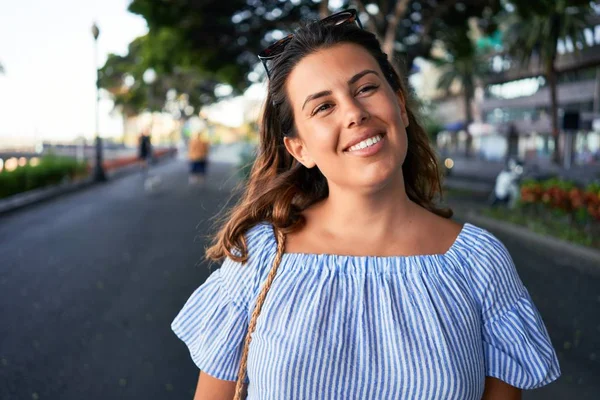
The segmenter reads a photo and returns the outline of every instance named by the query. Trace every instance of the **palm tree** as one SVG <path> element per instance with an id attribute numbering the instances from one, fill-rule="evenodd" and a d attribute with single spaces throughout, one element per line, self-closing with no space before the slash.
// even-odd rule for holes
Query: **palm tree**
<path id="1" fill-rule="evenodd" d="M 553 161 L 558 164 L 560 160 L 558 110 L 557 87 L 558 74 L 555 63 L 558 55 L 557 48 L 560 40 L 570 40 L 574 45 L 575 49 L 586 44 L 584 30 L 590 25 L 589 20 L 595 13 L 590 0 L 556 0 L 534 1 L 519 0 L 512 2 L 508 9 L 515 8 L 506 14 L 500 19 L 505 31 L 504 42 L 509 54 L 513 56 L 524 66 L 529 66 L 534 58 L 537 58 L 543 74 L 549 86 L 550 92 L 551 121 L 554 144 Z"/>
<path id="2" fill-rule="evenodd" d="M 470 157 L 471 151 L 472 136 L 469 130 L 469 126 L 473 121 L 471 105 L 474 95 L 476 80 L 482 77 L 485 71 L 485 65 L 481 60 L 471 40 L 468 36 L 468 28 L 466 25 L 461 29 L 454 29 L 446 31 L 443 35 L 443 41 L 447 56 L 443 59 L 433 58 L 434 63 L 441 69 L 442 73 L 437 82 L 437 87 L 449 93 L 452 85 L 456 83 L 460 84 L 464 104 L 465 114 L 465 129 L 467 136 L 467 145 L 465 149 L 465 156 Z"/>

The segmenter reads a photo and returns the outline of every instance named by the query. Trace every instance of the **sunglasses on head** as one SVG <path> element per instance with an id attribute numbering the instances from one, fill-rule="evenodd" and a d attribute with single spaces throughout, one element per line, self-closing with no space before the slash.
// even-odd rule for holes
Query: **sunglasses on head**
<path id="1" fill-rule="evenodd" d="M 268 66 L 268 62 L 284 52 L 285 47 L 292 39 L 295 34 L 292 33 L 277 41 L 259 53 L 258 57 L 261 61 L 266 71 L 268 77 L 270 80 L 270 72 Z M 354 9 L 349 9 L 331 15 L 317 22 L 320 24 L 326 26 L 334 26 L 343 25 L 347 23 L 356 23 L 360 29 L 364 29 L 357 15 L 357 11 Z"/>

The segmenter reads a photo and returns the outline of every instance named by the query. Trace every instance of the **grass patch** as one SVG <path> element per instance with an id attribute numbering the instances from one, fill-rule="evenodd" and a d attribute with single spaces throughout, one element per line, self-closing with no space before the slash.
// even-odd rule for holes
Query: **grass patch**
<path id="1" fill-rule="evenodd" d="M 448 189 L 444 189 L 444 196 L 447 197 L 455 197 L 474 196 L 481 195 L 481 192 L 479 191 L 474 190 L 465 188 L 446 188 Z"/>
<path id="2" fill-rule="evenodd" d="M 503 221 L 526 227 L 532 231 L 540 234 L 550 236 L 576 244 L 600 250 L 600 235 L 593 234 L 598 228 L 597 226 L 573 224 L 564 213 L 548 210 L 545 216 L 535 216 L 530 214 L 519 208 L 513 210 L 500 207 L 493 207 L 482 210 L 482 214 L 489 217 Z"/>

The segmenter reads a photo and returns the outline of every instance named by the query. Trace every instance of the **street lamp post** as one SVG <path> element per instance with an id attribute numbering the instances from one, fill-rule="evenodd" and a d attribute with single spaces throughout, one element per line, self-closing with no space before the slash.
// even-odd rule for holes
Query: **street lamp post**
<path id="1" fill-rule="evenodd" d="M 103 168 L 103 157 L 102 150 L 103 152 L 102 140 L 99 133 L 99 104 L 100 98 L 98 58 L 98 50 L 97 41 L 100 31 L 96 24 L 94 23 L 91 30 L 94 38 L 94 62 L 96 70 L 96 93 L 95 116 L 95 164 L 93 177 L 96 182 L 103 182 L 107 180 L 105 172 Z"/>

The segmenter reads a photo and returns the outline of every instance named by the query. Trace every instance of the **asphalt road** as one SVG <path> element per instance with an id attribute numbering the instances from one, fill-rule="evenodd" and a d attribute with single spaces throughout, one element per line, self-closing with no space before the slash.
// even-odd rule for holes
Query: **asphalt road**
<path id="1" fill-rule="evenodd" d="M 209 265 L 201 260 L 214 213 L 223 206 L 235 183 L 233 178 L 222 184 L 225 170 L 222 165 L 213 165 L 211 173 L 213 180 L 203 187 L 188 187 L 185 164 L 174 161 L 155 168 L 150 174 L 161 176 L 161 184 L 150 193 L 145 192 L 141 175 L 132 175 L 39 205 L 0 220 L 0 322 L 0 400 L 53 399 L 60 400 L 103 399 L 191 399 L 198 372 L 184 346 L 170 330 L 170 323 L 189 295 L 209 275 Z"/>
<path id="2" fill-rule="evenodd" d="M 231 171 L 223 164 L 214 164 L 207 185 L 202 187 L 188 187 L 185 164 L 177 160 L 155 167 L 152 174 L 162 177 L 160 183 L 150 194 L 144 190 L 141 175 L 131 175 L 38 205 L 0 219 L 0 400 L 159 399 L 191 399 L 198 373 L 185 347 L 170 330 L 170 323 L 189 295 L 210 273 L 209 265 L 201 259 L 214 214 L 224 206 L 237 180 L 226 178 Z M 564 257 L 550 249 L 537 247 L 495 232 L 511 251 L 522 278 L 536 302 L 559 353 L 563 376 L 557 383 L 525 394 L 524 399 L 598 399 L 600 392 L 600 286 L 600 267 Z M 458 204 L 469 207 L 466 199 L 451 199 Z"/>

